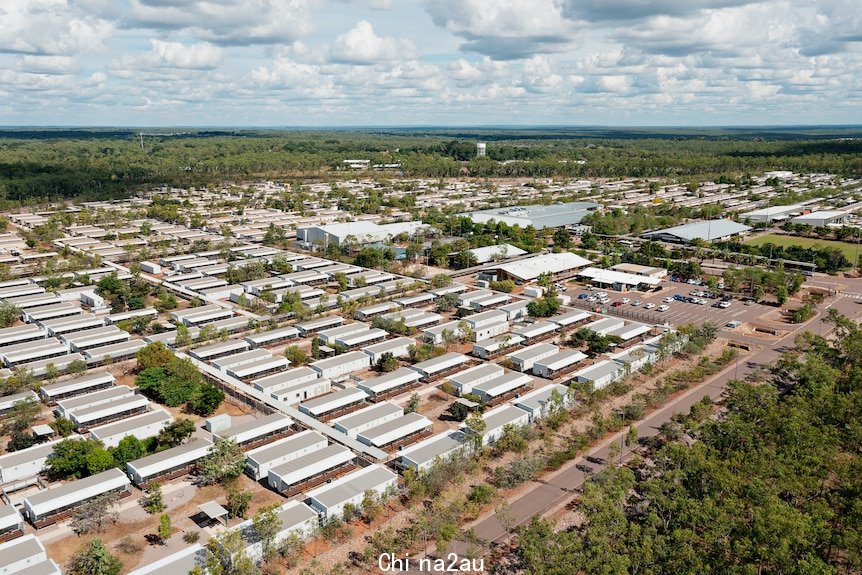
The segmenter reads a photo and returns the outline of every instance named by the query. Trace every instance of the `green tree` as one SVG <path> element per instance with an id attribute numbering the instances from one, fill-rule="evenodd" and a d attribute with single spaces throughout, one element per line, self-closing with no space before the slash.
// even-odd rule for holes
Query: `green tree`
<path id="1" fill-rule="evenodd" d="M 87 455 L 86 462 L 87 470 L 90 475 L 94 475 L 115 467 L 115 462 L 111 453 L 107 450 L 100 447 L 94 449 Z"/>
<path id="2" fill-rule="evenodd" d="M 252 492 L 241 490 L 234 486 L 228 487 L 227 494 L 226 503 L 225 507 L 231 517 L 237 517 L 244 518 L 248 510 L 252 497 Z"/>
<path id="3" fill-rule="evenodd" d="M 121 439 L 116 448 L 112 449 L 112 455 L 116 466 L 124 470 L 127 462 L 143 457 L 146 453 L 146 448 L 141 440 L 132 434 Z"/>
<path id="4" fill-rule="evenodd" d="M 295 345 L 290 345 L 285 350 L 285 356 L 292 366 L 298 366 L 305 365 L 308 361 L 308 357 L 302 349 Z"/>
<path id="5" fill-rule="evenodd" d="M 171 536 L 173 532 L 170 516 L 167 514 L 162 514 L 159 519 L 159 523 L 157 531 L 157 536 L 159 540 L 164 545 Z"/>
<path id="6" fill-rule="evenodd" d="M 407 403 L 405 409 L 405 413 L 412 413 L 417 412 L 421 401 L 421 398 L 418 393 L 412 394 Z"/>
<path id="7" fill-rule="evenodd" d="M 95 538 L 80 548 L 70 561 L 68 572 L 71 575 L 118 575 L 123 566 L 122 562 L 116 557 L 110 554 L 100 538 Z"/>
<path id="8" fill-rule="evenodd" d="M 262 557 L 266 562 L 273 557 L 277 551 L 276 544 L 276 539 L 282 527 L 282 522 L 278 515 L 279 505 L 271 505 L 260 508 L 255 514 L 252 519 L 253 528 L 258 536 L 262 546 Z"/>
<path id="9" fill-rule="evenodd" d="M 102 443 L 91 439 L 65 439 L 54 445 L 52 453 L 46 459 L 46 468 L 50 476 L 59 479 L 74 479 L 84 477 L 89 474 L 88 465 L 88 457 L 93 451 L 102 449 Z"/>
<path id="10" fill-rule="evenodd" d="M 0 328 L 5 328 L 13 325 L 21 315 L 21 309 L 16 306 L 12 303 L 8 301 L 0 302 Z"/>
<path id="11" fill-rule="evenodd" d="M 199 385 L 195 394 L 188 403 L 188 408 L 190 412 L 200 416 L 207 417 L 213 414 L 221 404 L 225 397 L 224 392 L 220 389 L 209 383 Z"/>
<path id="12" fill-rule="evenodd" d="M 161 450 L 164 449 L 177 446 L 185 442 L 195 431 L 195 425 L 193 421 L 184 418 L 175 421 L 164 427 L 157 437 L 157 442 Z"/>
<path id="13" fill-rule="evenodd" d="M 393 354 L 389 352 L 385 352 L 378 360 L 376 367 L 378 371 L 386 373 L 391 372 L 395 370 L 399 367 L 399 363 L 397 358 Z"/>
<path id="14" fill-rule="evenodd" d="M 235 479 L 241 475 L 245 468 L 245 455 L 234 439 L 216 438 L 207 455 L 198 462 L 198 478 L 203 485 L 223 482 Z"/>
<path id="15" fill-rule="evenodd" d="M 166 509 L 161 486 L 158 482 L 152 482 L 147 486 L 146 495 L 142 501 L 143 507 L 148 514 L 153 514 L 160 513 Z"/>

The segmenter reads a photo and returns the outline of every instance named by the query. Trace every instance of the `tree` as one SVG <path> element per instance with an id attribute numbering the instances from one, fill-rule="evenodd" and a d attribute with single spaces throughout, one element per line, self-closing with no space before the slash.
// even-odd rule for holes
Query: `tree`
<path id="1" fill-rule="evenodd" d="M 311 346 L 311 350 L 312 356 L 315 360 L 320 358 L 320 344 L 318 338 L 312 338 Z"/>
<path id="2" fill-rule="evenodd" d="M 67 366 L 66 371 L 70 374 L 80 374 L 84 373 L 88 370 L 88 366 L 84 360 L 76 359 Z"/>
<path id="3" fill-rule="evenodd" d="M 115 467 L 115 462 L 111 453 L 103 448 L 99 447 L 92 450 L 87 456 L 86 460 L 87 470 L 90 475 L 94 475 Z"/>
<path id="4" fill-rule="evenodd" d="M 80 548 L 70 561 L 68 571 L 69 575 L 118 575 L 123 566 L 122 562 L 116 557 L 110 554 L 100 538 L 96 538 L 91 541 Z"/>
<path id="5" fill-rule="evenodd" d="M 302 349 L 295 345 L 292 345 L 287 347 L 284 354 L 286 358 L 292 366 L 300 366 L 306 364 L 308 361 L 308 356 Z"/>
<path id="6" fill-rule="evenodd" d="M 397 358 L 393 354 L 389 352 L 385 352 L 378 360 L 376 367 L 378 371 L 386 373 L 391 372 L 395 370 L 399 367 L 399 363 Z"/>
<path id="7" fill-rule="evenodd" d="M 282 522 L 278 515 L 279 506 L 276 504 L 260 508 L 255 514 L 252 519 L 253 528 L 259 539 L 262 545 L 262 554 L 264 561 L 271 559 L 275 554 L 277 550 L 276 545 L 276 538 L 282 526 Z"/>
<path id="8" fill-rule="evenodd" d="M 777 288 L 775 293 L 777 302 L 779 306 L 784 305 L 787 301 L 789 296 L 787 287 L 782 285 Z"/>
<path id="9" fill-rule="evenodd" d="M 162 514 L 159 519 L 159 524 L 157 532 L 157 536 L 159 540 L 162 544 L 165 544 L 172 534 L 173 530 L 171 523 L 170 516 L 167 514 Z"/>
<path id="10" fill-rule="evenodd" d="M 553 238 L 554 246 L 562 249 L 566 249 L 570 248 L 572 244 L 571 239 L 571 235 L 568 230 L 564 227 L 559 227 L 554 231 Z"/>
<path id="11" fill-rule="evenodd" d="M 228 510 L 230 517 L 237 517 L 244 518 L 248 510 L 248 508 L 252 498 L 252 493 L 248 491 L 244 491 L 239 489 L 234 486 L 228 488 L 225 508 Z"/>
<path id="12" fill-rule="evenodd" d="M 58 417 L 53 421 L 48 424 L 54 431 L 58 435 L 62 437 L 66 437 L 70 435 L 74 430 L 74 423 L 69 420 L 68 418 Z"/>
<path id="13" fill-rule="evenodd" d="M 198 475 L 200 483 L 205 485 L 224 482 L 239 477 L 245 469 L 245 455 L 234 439 L 216 438 L 207 455 L 198 462 Z"/>
<path id="14" fill-rule="evenodd" d="M 0 328 L 5 328 L 13 325 L 21 315 L 21 309 L 8 301 L 0 302 Z"/>
<path id="15" fill-rule="evenodd" d="M 210 383 L 206 383 L 198 386 L 196 393 L 188 403 L 188 409 L 193 413 L 205 417 L 212 415 L 218 409 L 225 397 L 224 392 Z"/>
<path id="16" fill-rule="evenodd" d="M 177 446 L 185 442 L 195 431 L 195 426 L 194 422 L 188 419 L 179 419 L 163 428 L 157 437 L 157 442 L 160 448 L 168 448 Z"/>
<path id="17" fill-rule="evenodd" d="M 115 493 L 106 493 L 91 500 L 85 505 L 78 508 L 75 512 L 70 523 L 71 529 L 78 535 L 94 532 L 104 532 L 109 524 L 115 523 L 118 519 L 118 513 L 113 510 L 118 500 L 118 495 Z"/>
<path id="18" fill-rule="evenodd" d="M 421 396 L 417 393 L 413 393 L 409 399 L 406 405 L 405 409 L 405 413 L 412 413 L 417 412 L 421 401 Z"/>
<path id="19" fill-rule="evenodd" d="M 511 293 L 515 287 L 515 283 L 511 280 L 502 280 L 500 281 L 491 281 L 489 284 L 489 288 L 492 290 L 501 292 L 506 293 Z"/>
<path id="20" fill-rule="evenodd" d="M 469 408 L 462 403 L 456 401 L 451 404 L 446 410 L 454 420 L 459 421 L 464 421 L 468 416 L 470 412 Z"/>
<path id="21" fill-rule="evenodd" d="M 163 498 L 161 486 L 158 482 L 152 482 L 147 487 L 147 494 L 143 500 L 142 505 L 145 511 L 149 514 L 153 514 L 160 513 L 166 509 Z"/>
<path id="22" fill-rule="evenodd" d="M 49 475 L 57 479 L 77 479 L 88 475 L 88 456 L 96 449 L 102 449 L 102 443 L 91 439 L 65 439 L 54 445 L 52 453 L 46 459 L 46 468 Z"/>
<path id="23" fill-rule="evenodd" d="M 152 368 L 166 368 L 175 358 L 174 353 L 161 342 L 153 342 L 138 351 L 136 355 L 138 371 L 142 371 Z"/>
<path id="24" fill-rule="evenodd" d="M 484 431 L 486 431 L 487 425 L 481 413 L 476 412 L 467 417 L 465 422 L 468 430 L 470 431 L 471 439 L 473 445 L 474 451 L 480 450 L 483 444 Z"/>
<path id="25" fill-rule="evenodd" d="M 436 274 L 431 278 L 430 283 L 433 288 L 440 288 L 450 286 L 453 280 L 449 275 L 440 273 L 442 274 Z"/>
<path id="26" fill-rule="evenodd" d="M 379 514 L 382 509 L 382 505 L 378 496 L 373 490 L 368 490 L 363 493 L 363 498 L 360 503 L 360 512 L 366 522 L 370 524 Z"/>
<path id="27" fill-rule="evenodd" d="M 130 461 L 143 457 L 146 453 L 146 449 L 142 441 L 132 434 L 121 439 L 116 448 L 112 449 L 112 453 L 115 465 L 121 469 L 125 469 L 125 464 Z"/>

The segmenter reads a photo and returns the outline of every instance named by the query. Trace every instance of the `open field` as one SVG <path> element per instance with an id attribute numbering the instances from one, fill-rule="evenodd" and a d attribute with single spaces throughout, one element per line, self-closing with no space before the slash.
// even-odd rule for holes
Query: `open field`
<path id="1" fill-rule="evenodd" d="M 857 246 L 852 243 L 830 240 L 826 240 L 776 234 L 767 234 L 749 239 L 744 242 L 748 244 L 759 245 L 770 243 L 780 246 L 790 246 L 795 245 L 805 247 L 832 247 L 840 249 L 848 260 L 852 262 L 856 260 Z"/>

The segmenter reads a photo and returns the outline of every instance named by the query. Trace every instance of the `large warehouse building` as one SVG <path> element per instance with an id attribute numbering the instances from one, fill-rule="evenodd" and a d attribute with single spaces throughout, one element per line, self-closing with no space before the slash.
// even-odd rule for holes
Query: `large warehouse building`
<path id="1" fill-rule="evenodd" d="M 530 226 L 539 229 L 561 227 L 580 224 L 584 217 L 591 212 L 601 207 L 600 204 L 592 202 L 570 202 L 548 205 L 514 206 L 484 210 L 462 214 L 477 223 L 486 223 L 492 220 L 496 222 L 502 222 L 512 226 L 517 225 L 523 228 Z"/>
<path id="2" fill-rule="evenodd" d="M 689 223 L 669 228 L 644 233 L 640 236 L 646 239 L 676 243 L 690 243 L 696 240 L 713 241 L 727 240 L 750 231 L 752 227 L 729 220 L 708 220 Z"/>
<path id="3" fill-rule="evenodd" d="M 549 272 L 557 279 L 562 279 L 576 275 L 578 271 L 587 266 L 592 265 L 592 261 L 570 252 L 543 254 L 509 263 L 502 264 L 488 271 L 495 271 L 499 279 L 511 279 L 518 283 L 525 283 L 536 280 L 542 273 Z"/>
<path id="4" fill-rule="evenodd" d="M 340 245 L 352 238 L 360 244 L 367 244 L 387 241 L 401 234 L 413 236 L 430 227 L 418 221 L 401 222 L 381 225 L 370 221 L 357 221 L 353 222 L 338 223 L 298 228 L 296 234 L 298 240 L 310 244 L 326 245 L 333 243 Z"/>

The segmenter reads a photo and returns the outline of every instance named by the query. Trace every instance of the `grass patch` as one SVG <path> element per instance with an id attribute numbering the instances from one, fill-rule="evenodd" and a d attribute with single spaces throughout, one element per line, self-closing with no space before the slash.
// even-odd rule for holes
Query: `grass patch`
<path id="1" fill-rule="evenodd" d="M 778 246 L 800 246 L 804 248 L 819 247 L 828 247 L 837 248 L 841 250 L 846 258 L 851 262 L 856 261 L 856 253 L 857 247 L 855 243 L 851 243 L 832 240 L 827 240 L 775 234 L 768 234 L 766 235 L 758 236 L 744 241 L 745 244 L 760 245 L 771 243 Z"/>

